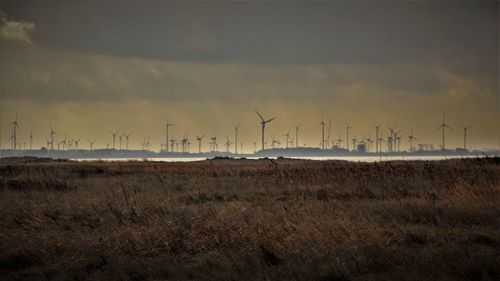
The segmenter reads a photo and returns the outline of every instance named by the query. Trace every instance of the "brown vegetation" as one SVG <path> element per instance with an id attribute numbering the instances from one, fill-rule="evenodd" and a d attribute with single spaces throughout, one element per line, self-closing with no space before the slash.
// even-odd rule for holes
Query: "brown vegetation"
<path id="1" fill-rule="evenodd" d="M 12 160 L 0 160 L 0 276 L 4 279 L 61 280 L 73 279 L 102 280 L 116 279 L 125 280 L 359 280 L 498 280 L 500 276 L 500 166 L 498 158 L 426 162 L 351 163 L 338 161 L 268 160 L 217 160 L 186 163 L 130 162 L 87 162 Z"/>

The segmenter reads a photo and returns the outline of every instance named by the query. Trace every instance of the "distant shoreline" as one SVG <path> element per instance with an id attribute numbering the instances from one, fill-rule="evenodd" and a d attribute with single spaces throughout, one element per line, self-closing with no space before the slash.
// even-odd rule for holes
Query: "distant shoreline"
<path id="1" fill-rule="evenodd" d="M 115 150 L 111 149 L 87 150 L 4 150 L 0 150 L 0 158 L 13 157 L 31 157 L 75 159 L 135 159 L 182 159 L 197 158 L 206 159 L 218 157 L 241 158 L 248 158 L 279 157 L 308 159 L 315 158 L 412 158 L 458 157 L 473 157 L 500 156 L 500 150 L 483 151 L 477 150 L 472 151 L 464 150 L 431 151 L 399 152 L 384 152 L 380 153 L 370 152 L 362 152 L 330 149 L 324 150 L 312 148 L 282 148 L 280 149 L 267 149 L 248 154 L 237 154 L 229 152 L 204 152 L 200 153 L 178 152 L 157 152 L 145 150 Z"/>

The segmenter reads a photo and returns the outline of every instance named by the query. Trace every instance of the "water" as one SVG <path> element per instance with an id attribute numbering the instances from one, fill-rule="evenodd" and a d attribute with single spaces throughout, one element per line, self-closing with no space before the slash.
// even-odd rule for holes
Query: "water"
<path id="1" fill-rule="evenodd" d="M 449 156 L 432 156 L 347 156 L 319 157 L 289 157 L 293 159 L 318 160 L 322 161 L 329 160 L 341 160 L 355 162 L 372 162 L 387 161 L 404 160 L 411 161 L 415 160 L 428 161 L 444 160 L 448 159 L 471 158 L 476 158 L 479 156 L 461 156 L 457 155 Z M 185 162 L 202 161 L 208 158 L 87 158 L 79 159 L 71 159 L 78 161 L 142 161 L 147 160 L 147 161 L 170 162 Z M 249 157 L 246 159 L 260 159 L 257 157 Z M 274 159 L 276 157 L 268 157 Z"/>

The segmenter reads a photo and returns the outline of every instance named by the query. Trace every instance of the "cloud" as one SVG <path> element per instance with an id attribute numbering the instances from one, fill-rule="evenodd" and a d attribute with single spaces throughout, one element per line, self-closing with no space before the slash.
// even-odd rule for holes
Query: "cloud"
<path id="1" fill-rule="evenodd" d="M 447 70 L 440 70 L 438 73 L 440 79 L 445 87 L 445 91 L 444 94 L 448 97 L 457 99 L 461 99 L 475 97 L 484 97 L 488 96 L 492 94 L 492 90 L 483 86 L 472 79 L 458 75 Z"/>
<path id="2" fill-rule="evenodd" d="M 35 29 L 35 24 L 31 22 L 10 20 L 4 15 L 0 15 L 0 39 L 8 41 L 16 41 L 25 43 L 32 44 L 32 40 L 30 38 L 28 34 Z"/>
<path id="3" fill-rule="evenodd" d="M 9 1 L 3 5 L 10 15 L 37 23 L 36 40 L 38 44 L 65 50 L 112 56 L 144 58 L 157 60 L 174 61 L 243 62 L 269 64 L 328 64 L 332 63 L 355 64 L 365 63 L 371 64 L 430 63 L 447 63 L 465 58 L 480 62 L 480 66 L 496 65 L 498 58 L 498 1 L 339 1 L 149 1 L 115 0 L 105 1 L 89 0 L 85 1 L 46 1 L 42 4 L 22 4 L 18 1 Z"/>
<path id="4" fill-rule="evenodd" d="M 254 100 L 263 102 L 278 101 L 305 101 L 316 102 L 335 101 L 370 98 L 376 96 L 380 99 L 387 99 L 405 102 L 412 97 L 431 98 L 446 92 L 455 97 L 469 98 L 473 97 L 484 98 L 487 93 L 497 91 L 490 84 L 472 75 L 457 72 L 438 65 L 406 64 L 381 65 L 359 64 L 333 64 L 281 65 L 228 62 L 220 63 L 210 62 L 170 61 L 118 57 L 57 51 L 39 45 L 35 48 L 17 48 L 13 46 L 0 46 L 0 89 L 3 99 L 41 100 L 47 102 L 80 101 L 116 101 L 131 100 L 170 101 L 182 102 L 194 100 L 220 102 L 226 104 L 243 103 Z"/>

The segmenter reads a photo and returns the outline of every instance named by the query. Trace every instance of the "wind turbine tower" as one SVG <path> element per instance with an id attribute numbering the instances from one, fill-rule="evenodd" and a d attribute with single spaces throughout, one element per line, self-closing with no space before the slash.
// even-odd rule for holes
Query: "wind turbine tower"
<path id="1" fill-rule="evenodd" d="M 29 150 L 32 150 L 33 139 L 33 135 L 31 130 L 30 132 L 29 143 Z"/>
<path id="2" fill-rule="evenodd" d="M 238 154 L 238 130 L 240 125 L 235 125 L 235 143 L 234 141 L 235 147 L 235 154 Z"/>
<path id="3" fill-rule="evenodd" d="M 413 132 L 413 131 L 411 128 L 411 132 L 409 136 L 408 137 L 410 144 L 410 153 L 414 152 L 413 151 L 413 140 L 418 140 L 414 137 Z"/>
<path id="4" fill-rule="evenodd" d="M 445 151 L 445 129 L 447 128 L 451 130 L 453 130 L 447 123 L 446 125 L 445 118 L 445 114 L 443 114 L 443 122 L 436 130 L 442 129 L 442 151 Z"/>
<path id="5" fill-rule="evenodd" d="M 203 134 L 200 138 L 200 136 L 196 136 L 196 140 L 198 141 L 198 146 L 199 150 L 198 148 L 198 153 L 201 153 L 201 142 L 204 136 Z"/>
<path id="6" fill-rule="evenodd" d="M 119 150 L 122 150 L 122 143 L 123 137 L 126 135 L 118 135 L 119 141 Z"/>
<path id="7" fill-rule="evenodd" d="M 292 143 L 293 145 L 293 141 L 290 141 L 290 127 L 288 131 L 286 134 L 284 134 L 282 135 L 286 137 L 286 148 L 289 148 L 289 144 Z"/>
<path id="8" fill-rule="evenodd" d="M 325 145 L 324 130 L 325 124 L 323 118 L 324 117 L 322 117 L 320 125 L 322 128 L 321 146 L 323 150 L 325 149 Z"/>
<path id="9" fill-rule="evenodd" d="M 225 144 L 226 146 L 226 152 L 229 153 L 230 146 L 232 143 L 230 141 L 228 136 L 227 135 L 227 140 Z M 236 144 L 235 144 L 236 146 L 238 145 Z"/>
<path id="10" fill-rule="evenodd" d="M 468 129 L 472 126 L 467 126 L 463 124 L 461 124 L 463 128 L 464 134 L 463 149 L 466 150 L 467 150 L 467 135 Z"/>
<path id="11" fill-rule="evenodd" d="M 91 152 L 93 149 L 93 145 L 95 142 L 95 140 L 89 140 L 88 138 L 88 140 L 90 147 Z"/>
<path id="12" fill-rule="evenodd" d="M 54 145 L 54 135 L 57 134 L 53 129 L 51 125 L 50 126 L 51 131 L 50 134 L 50 144 L 51 150 L 54 150 L 53 143 Z"/>
<path id="13" fill-rule="evenodd" d="M 112 144 L 112 148 L 115 149 L 115 143 L 116 137 L 118 133 L 118 131 L 114 132 L 110 132 L 110 135 L 111 133 L 113 139 Z"/>
<path id="14" fill-rule="evenodd" d="M 17 116 L 16 114 L 16 118 L 14 122 L 12 122 L 12 134 L 11 138 L 12 144 L 12 149 L 15 150 L 17 149 L 17 129 L 19 128 L 17 119 L 18 120 Z"/>
<path id="15" fill-rule="evenodd" d="M 129 140 L 129 136 L 130 138 L 131 133 L 130 133 L 126 135 L 124 135 L 125 139 L 125 144 L 126 150 L 128 150 Z M 168 141 L 166 145 L 167 147 L 168 149 Z"/>
<path id="16" fill-rule="evenodd" d="M 79 140 L 74 140 L 75 148 L 77 150 L 78 150 L 79 142 L 81 138 L 80 136 L 78 139 Z"/>
<path id="17" fill-rule="evenodd" d="M 382 124 L 383 123 L 378 123 L 380 124 L 375 125 L 376 131 L 376 153 L 380 152 L 379 151 L 380 143 L 379 135 L 380 131 L 380 127 Z"/>
<path id="18" fill-rule="evenodd" d="M 165 139 L 166 148 L 167 152 L 169 152 L 169 148 L 168 144 L 169 140 L 169 127 L 173 126 L 173 124 L 169 123 L 168 124 L 168 120 L 166 120 L 166 141 Z M 172 149 L 173 151 L 173 146 Z"/>
<path id="19" fill-rule="evenodd" d="M 256 110 L 254 111 L 257 113 L 261 120 L 262 133 L 261 137 L 262 141 L 262 150 L 264 150 L 265 138 L 265 128 L 266 124 L 274 120 L 277 117 L 270 118 L 272 119 L 265 120 L 260 113 Z"/>
<path id="20" fill-rule="evenodd" d="M 331 120 L 329 120 L 328 131 L 326 139 L 326 146 L 329 148 L 331 148 L 330 143 L 331 124 Z"/>
<path id="21" fill-rule="evenodd" d="M 348 152 L 349 150 L 349 131 L 352 127 L 351 128 L 349 124 L 347 124 L 346 127 L 346 144 Z"/>
<path id="22" fill-rule="evenodd" d="M 392 152 L 394 151 L 396 146 L 395 145 L 396 140 L 395 135 L 395 131 L 396 127 L 391 128 L 387 127 L 390 132 L 387 143 L 388 147 L 388 152 Z"/>
<path id="23" fill-rule="evenodd" d="M 295 145 L 297 149 L 299 146 L 299 140 L 298 136 L 299 130 L 301 123 L 300 121 L 299 124 L 294 126 L 295 128 Z"/>
<path id="24" fill-rule="evenodd" d="M 170 148 L 171 152 L 174 152 L 174 145 L 175 145 L 177 140 L 173 137 L 175 136 L 172 136 L 170 140 Z"/>

